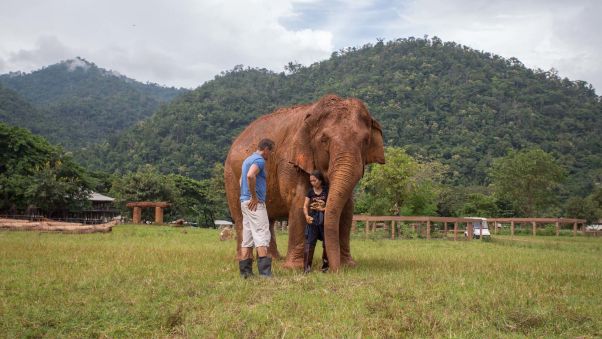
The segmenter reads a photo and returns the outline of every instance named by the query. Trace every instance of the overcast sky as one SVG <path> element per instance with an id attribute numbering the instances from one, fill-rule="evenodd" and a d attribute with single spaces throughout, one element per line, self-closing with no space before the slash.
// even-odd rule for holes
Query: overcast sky
<path id="1" fill-rule="evenodd" d="M 104 68 L 113 70 L 143 82 L 148 81 L 170 86 L 194 88 L 218 74 L 239 64 L 254 67 L 263 67 L 280 72 L 288 61 L 296 61 L 306 65 L 328 58 L 333 51 L 370 42 L 375 43 L 377 38 L 388 40 L 407 37 L 437 36 L 446 41 L 453 41 L 481 50 L 519 59 L 528 67 L 546 69 L 555 68 L 561 77 L 591 82 L 600 96 L 602 84 L 602 0 L 459 0 L 426 0 L 404 1 L 382 0 L 348 0 L 330 1 L 308 0 L 144 0 L 96 0 L 0 0 L 0 74 L 12 71 L 29 71 L 64 60 L 79 56 Z"/>

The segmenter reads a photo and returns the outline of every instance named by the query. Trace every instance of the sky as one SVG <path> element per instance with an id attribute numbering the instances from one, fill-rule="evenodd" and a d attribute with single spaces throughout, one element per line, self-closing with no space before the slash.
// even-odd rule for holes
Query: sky
<path id="1" fill-rule="evenodd" d="M 115 71 L 140 81 L 178 87 L 194 88 L 237 65 L 264 68 L 280 72 L 290 60 L 306 65 L 329 58 L 332 52 L 348 47 L 409 37 L 435 36 L 507 58 L 516 57 L 528 67 L 546 70 L 555 69 L 560 77 L 591 82 L 599 96 L 602 92 L 602 1 L 596 0 L 399 0 L 336 0 L 331 1 L 309 0 L 102 0 L 1 0 L 0 5 L 0 74 L 16 71 L 28 72 L 65 60 L 81 57 L 103 68 Z"/>

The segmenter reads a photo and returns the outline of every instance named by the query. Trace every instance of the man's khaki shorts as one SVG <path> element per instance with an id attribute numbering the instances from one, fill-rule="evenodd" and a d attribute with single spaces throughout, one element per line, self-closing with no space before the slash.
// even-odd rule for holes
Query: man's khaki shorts
<path id="1" fill-rule="evenodd" d="M 269 247 L 270 239 L 271 238 L 269 226 L 269 220 L 265 203 L 258 203 L 257 206 L 256 211 L 249 210 L 248 205 L 250 201 L 245 201 L 240 203 L 243 216 L 243 226 L 241 247 L 249 248 L 256 247 Z"/>

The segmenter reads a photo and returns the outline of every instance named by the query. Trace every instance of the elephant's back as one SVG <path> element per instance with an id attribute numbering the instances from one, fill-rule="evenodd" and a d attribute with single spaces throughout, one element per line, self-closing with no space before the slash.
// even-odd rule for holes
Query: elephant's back
<path id="1" fill-rule="evenodd" d="M 226 163 L 234 166 L 241 165 L 243 160 L 257 149 L 258 144 L 261 139 L 268 138 L 274 141 L 276 145 L 276 157 L 286 157 L 287 149 L 289 149 L 294 135 L 303 121 L 306 110 L 313 105 L 300 105 L 286 108 L 280 108 L 273 112 L 259 117 L 247 126 L 234 140 L 227 156 Z"/>

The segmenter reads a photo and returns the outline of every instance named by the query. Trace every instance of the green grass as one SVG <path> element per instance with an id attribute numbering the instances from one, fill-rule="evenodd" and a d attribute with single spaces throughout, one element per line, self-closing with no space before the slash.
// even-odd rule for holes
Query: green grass
<path id="1" fill-rule="evenodd" d="M 0 232 L 0 337 L 42 336 L 59 337 L 150 337 L 180 336 L 201 337 L 482 337 L 594 337 L 602 335 L 602 239 L 581 237 L 494 237 L 492 241 L 388 240 L 374 236 L 364 241 L 361 234 L 353 237 L 352 249 L 359 266 L 336 274 L 313 273 L 307 276 L 280 268 L 281 262 L 276 262 L 273 279 L 240 280 L 234 255 L 235 241 L 219 242 L 217 230 L 123 225 L 117 227 L 109 234 L 69 235 L 26 232 Z M 278 234 L 281 253 L 286 253 L 286 234 Z"/>

